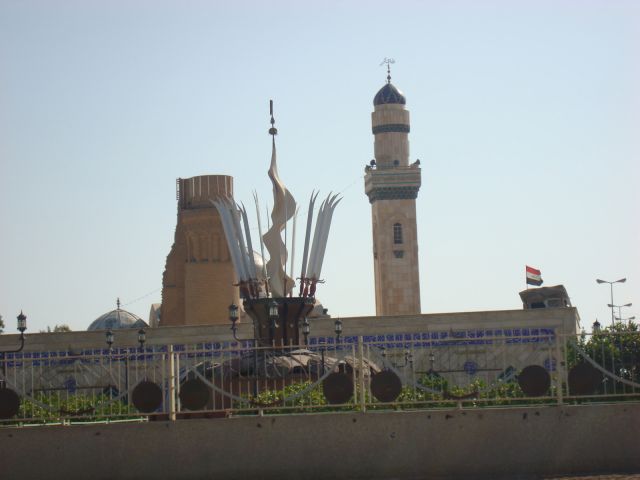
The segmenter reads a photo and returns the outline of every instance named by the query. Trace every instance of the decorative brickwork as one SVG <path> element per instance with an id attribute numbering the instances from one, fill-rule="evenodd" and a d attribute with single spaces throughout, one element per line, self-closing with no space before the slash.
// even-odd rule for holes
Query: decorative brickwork
<path id="1" fill-rule="evenodd" d="M 181 325 L 228 324 L 228 305 L 233 302 L 239 305 L 238 288 L 233 286 L 236 279 L 218 212 L 209 201 L 222 195 L 233 198 L 233 178 L 228 176 L 212 175 L 178 180 L 178 214 L 174 243 L 168 256 L 163 277 L 162 300 L 160 319 L 160 326 Z"/>
<path id="2" fill-rule="evenodd" d="M 409 199 L 417 199 L 419 187 L 378 187 L 380 188 L 373 189 L 368 195 L 370 203 L 380 200 Z"/>
<path id="3" fill-rule="evenodd" d="M 410 133 L 410 126 L 403 124 L 388 124 L 386 125 L 380 125 L 372 128 L 372 132 L 374 135 L 380 133 L 398 132 L 401 133 Z"/>

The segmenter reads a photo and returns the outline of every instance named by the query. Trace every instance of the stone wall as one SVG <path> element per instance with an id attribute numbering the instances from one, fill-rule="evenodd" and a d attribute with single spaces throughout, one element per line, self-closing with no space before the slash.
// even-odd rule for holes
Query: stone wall
<path id="1" fill-rule="evenodd" d="M 635 402 L 610 405 L 565 406 L 398 412 L 386 412 L 237 417 L 225 419 L 199 419 L 131 424 L 106 424 L 0 429 L 3 474 L 7 478 L 26 480 L 43 478 L 72 480 L 129 479 L 177 480 L 222 478 L 226 480 L 251 478 L 284 480 L 345 479 L 453 479 L 540 478 L 544 475 L 617 472 L 640 472 L 640 443 L 636 440 L 640 427 L 640 405 Z"/>

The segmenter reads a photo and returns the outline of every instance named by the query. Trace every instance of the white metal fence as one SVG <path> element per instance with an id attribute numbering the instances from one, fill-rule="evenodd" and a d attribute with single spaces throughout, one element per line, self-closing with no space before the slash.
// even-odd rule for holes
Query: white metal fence
<path id="1" fill-rule="evenodd" d="M 255 349 L 252 341 L 224 343 L 216 342 L 187 345 L 158 345 L 124 349 L 3 354 L 0 358 L 0 425 L 58 422 L 175 419 L 202 416 L 220 417 L 232 415 L 352 410 L 472 407 L 542 403 L 562 403 L 640 400 L 640 332 L 598 333 L 579 337 L 556 334 L 550 329 L 525 330 L 492 329 L 461 332 L 346 337 L 337 341 L 333 338 L 311 338 L 308 345 L 294 345 Z"/>

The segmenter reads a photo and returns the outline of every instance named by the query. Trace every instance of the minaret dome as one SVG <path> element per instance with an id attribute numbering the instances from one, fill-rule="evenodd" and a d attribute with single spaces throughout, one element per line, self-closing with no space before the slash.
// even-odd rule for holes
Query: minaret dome
<path id="1" fill-rule="evenodd" d="M 397 104 L 406 105 L 406 99 L 402 92 L 399 90 L 392 84 L 389 82 L 383 86 L 376 94 L 373 101 L 374 106 L 382 105 L 387 104 Z"/>

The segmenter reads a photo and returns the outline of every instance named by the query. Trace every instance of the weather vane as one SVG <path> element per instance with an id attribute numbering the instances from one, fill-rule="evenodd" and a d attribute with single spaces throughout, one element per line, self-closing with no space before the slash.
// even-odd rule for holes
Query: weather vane
<path id="1" fill-rule="evenodd" d="M 395 64 L 395 60 L 393 58 L 389 58 L 385 57 L 383 61 L 380 63 L 380 67 L 381 66 L 385 64 L 387 65 L 387 74 L 388 72 L 387 79 L 387 80 L 389 84 L 391 79 L 390 72 L 390 66 L 391 64 Z"/>
<path id="2" fill-rule="evenodd" d="M 277 135 L 277 130 L 274 126 L 275 122 L 273 114 L 273 100 L 270 100 L 270 114 L 271 118 L 270 119 L 271 127 L 269 130 L 269 134 L 273 136 Z"/>

